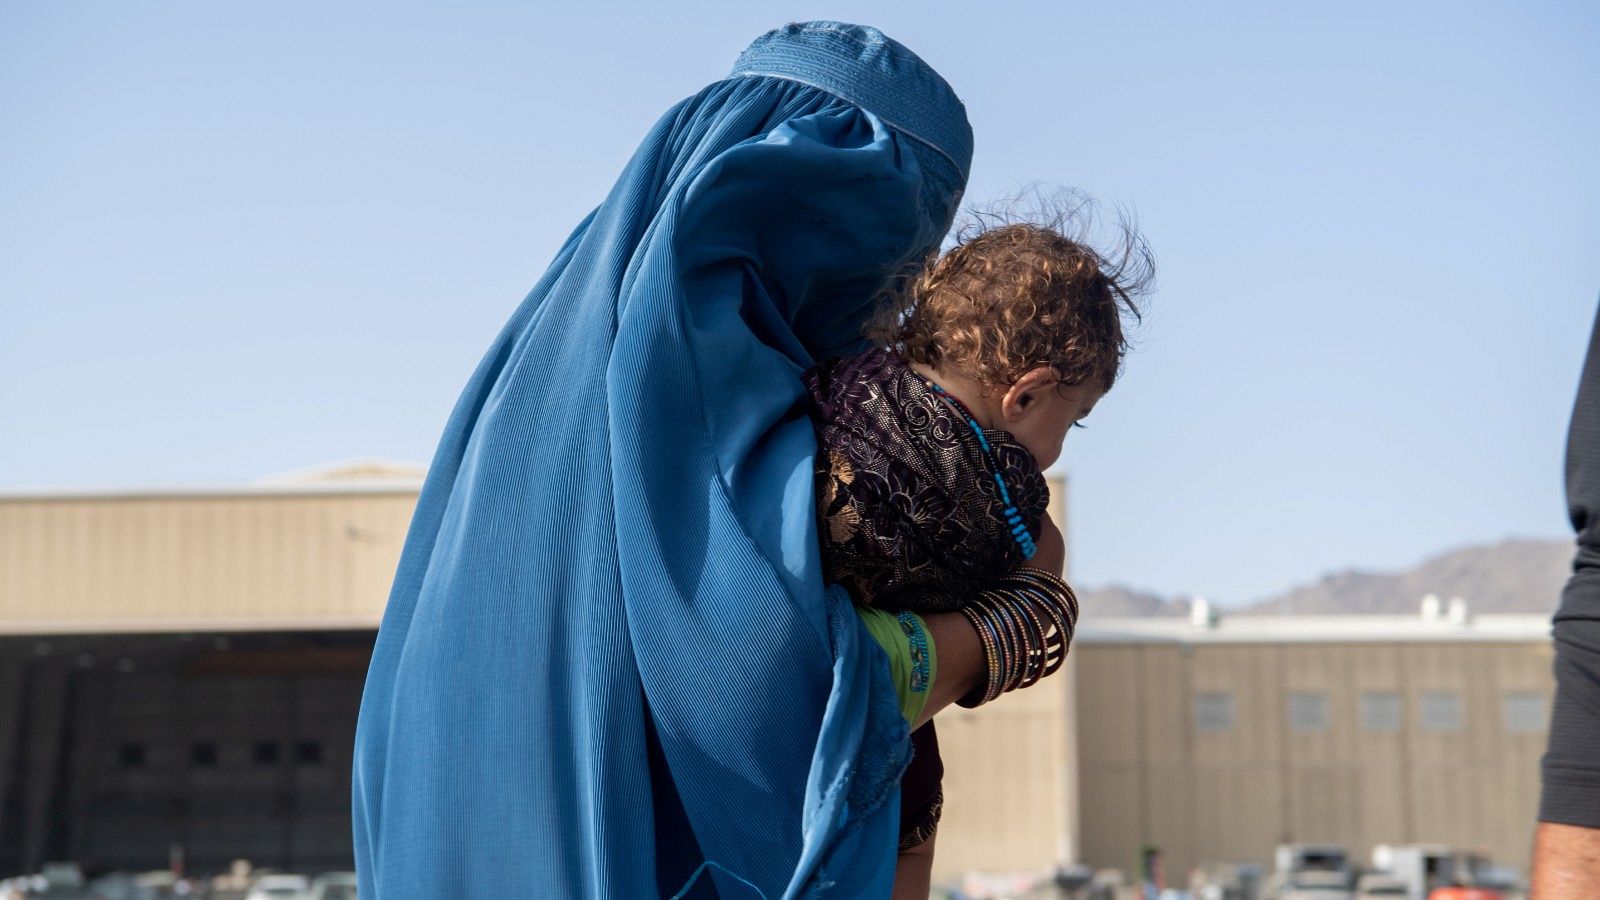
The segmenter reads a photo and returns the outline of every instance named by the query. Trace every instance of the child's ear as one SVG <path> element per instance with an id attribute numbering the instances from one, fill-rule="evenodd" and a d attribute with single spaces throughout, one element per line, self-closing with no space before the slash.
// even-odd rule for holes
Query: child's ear
<path id="1" fill-rule="evenodd" d="M 1019 416 L 1031 410 L 1040 396 L 1040 392 L 1052 388 L 1060 380 L 1052 367 L 1040 366 L 1030 370 L 1017 379 L 1007 391 L 1002 404 L 1008 418 Z"/>

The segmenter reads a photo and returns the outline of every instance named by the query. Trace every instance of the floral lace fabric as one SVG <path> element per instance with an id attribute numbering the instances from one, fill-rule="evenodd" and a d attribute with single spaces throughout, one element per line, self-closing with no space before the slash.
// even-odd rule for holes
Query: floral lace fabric
<path id="1" fill-rule="evenodd" d="M 984 429 L 995 456 L 992 464 L 969 424 L 893 351 L 879 348 L 817 365 L 803 376 L 812 400 L 812 415 L 820 443 L 815 475 L 825 577 L 847 588 L 857 603 L 923 613 L 957 610 L 968 595 L 1024 563 L 1022 552 L 1005 521 L 1004 505 L 993 477 L 996 462 L 1025 525 L 1035 536 L 1048 507 L 1048 487 L 1031 454 L 1003 430 Z"/>

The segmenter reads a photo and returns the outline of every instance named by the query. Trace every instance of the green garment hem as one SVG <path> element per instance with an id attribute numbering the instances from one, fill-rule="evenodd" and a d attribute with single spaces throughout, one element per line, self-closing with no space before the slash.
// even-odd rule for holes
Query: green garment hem
<path id="1" fill-rule="evenodd" d="M 924 708 L 932 686 L 937 676 L 937 652 L 922 617 L 908 611 L 893 612 L 857 605 L 855 609 L 872 637 L 883 649 L 887 655 L 900 709 L 908 724 L 914 727 Z"/>

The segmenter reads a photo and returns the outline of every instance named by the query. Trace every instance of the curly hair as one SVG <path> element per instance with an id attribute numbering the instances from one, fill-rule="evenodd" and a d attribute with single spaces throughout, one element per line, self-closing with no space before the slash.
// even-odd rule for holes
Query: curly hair
<path id="1" fill-rule="evenodd" d="M 1071 204 L 1053 204 L 1054 214 L 1032 216 L 1033 221 L 1009 221 L 1008 213 L 968 214 L 971 221 L 958 232 L 956 245 L 901 281 L 864 332 L 877 343 L 896 349 L 905 359 L 936 367 L 953 366 L 986 388 L 1004 389 L 1034 367 L 1049 365 L 1056 371 L 1062 386 L 1094 384 L 1108 391 L 1118 375 L 1128 344 L 1121 319 L 1125 313 L 1137 322 L 1142 315 L 1137 299 L 1146 292 L 1154 269 L 1150 250 L 1125 217 L 1118 223 L 1122 245 L 1114 255 L 1103 254 L 1080 238 L 1091 225 L 1089 200 L 1073 193 Z"/>

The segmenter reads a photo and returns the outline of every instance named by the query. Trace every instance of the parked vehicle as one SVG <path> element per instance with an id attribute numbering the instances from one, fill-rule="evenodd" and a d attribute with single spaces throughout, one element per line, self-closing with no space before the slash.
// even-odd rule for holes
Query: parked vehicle
<path id="1" fill-rule="evenodd" d="M 1456 859 L 1454 851 L 1449 846 L 1425 844 L 1401 845 L 1378 844 L 1371 854 L 1372 868 L 1400 882 L 1405 887 L 1405 900 L 1427 900 L 1434 889 L 1457 884 Z"/>
<path id="2" fill-rule="evenodd" d="M 90 900 L 162 900 L 170 895 L 148 879 L 136 874 L 127 872 L 115 872 L 97 878 L 90 882 L 86 891 L 86 897 Z"/>
<path id="3" fill-rule="evenodd" d="M 1350 900 L 1355 883 L 1355 873 L 1347 852 L 1342 846 L 1323 844 L 1284 844 L 1277 847 L 1275 855 L 1275 870 L 1272 880 L 1273 889 L 1269 894 L 1284 900 Z"/>
<path id="4" fill-rule="evenodd" d="M 309 891 L 306 895 L 307 900 L 357 900 L 357 875 L 352 872 L 333 872 L 320 875 L 313 879 Z"/>
<path id="5" fill-rule="evenodd" d="M 1357 884 L 1356 896 L 1358 900 L 1402 900 L 1410 895 L 1405 882 L 1389 874 L 1381 873 L 1370 873 L 1360 877 Z"/>
<path id="6" fill-rule="evenodd" d="M 1278 893 L 1278 900 L 1352 900 L 1353 894 L 1348 873 L 1341 871 L 1303 870 L 1288 876 L 1281 884 Z"/>
<path id="7" fill-rule="evenodd" d="M 268 874 L 258 879 L 246 896 L 246 900 L 302 900 L 310 886 L 308 879 L 303 875 L 285 874 Z"/>
<path id="8" fill-rule="evenodd" d="M 1406 893 L 1390 896 L 1402 896 L 1409 900 L 1504 900 L 1516 880 L 1511 873 L 1493 866 L 1488 858 L 1482 854 L 1459 851 L 1443 845 L 1377 845 L 1372 854 L 1373 867 L 1402 884 Z"/>
<path id="9" fill-rule="evenodd" d="M 1340 845 L 1300 843 L 1279 845 L 1274 853 L 1277 872 L 1289 874 L 1305 871 L 1351 873 L 1351 865 L 1347 851 Z"/>
<path id="10" fill-rule="evenodd" d="M 1195 900 L 1258 900 L 1263 879 L 1263 868 L 1257 863 L 1210 863 L 1203 863 L 1190 875 L 1190 891 Z"/>

